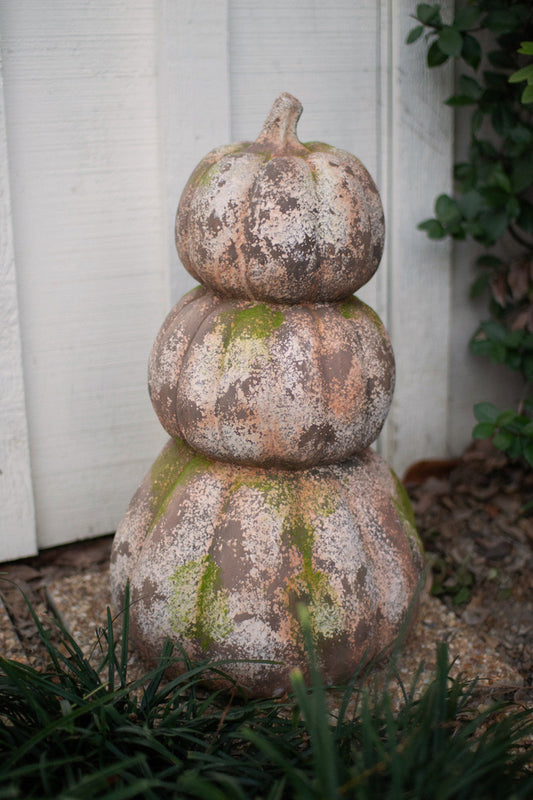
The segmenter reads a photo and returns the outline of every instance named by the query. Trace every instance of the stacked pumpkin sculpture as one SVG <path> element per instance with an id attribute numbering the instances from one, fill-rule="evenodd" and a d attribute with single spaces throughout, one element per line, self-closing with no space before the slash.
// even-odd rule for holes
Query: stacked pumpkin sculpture
<path id="1" fill-rule="evenodd" d="M 319 142 L 300 144 L 295 128 L 303 107 L 292 95 L 282 94 L 276 101 L 257 140 L 214 149 L 195 169 L 180 199 L 176 224 L 177 249 L 185 268 L 201 283 L 171 310 L 155 341 L 149 365 L 149 390 L 154 409 L 171 438 L 133 498 L 114 540 L 111 572 L 113 599 L 121 608 L 128 580 L 131 588 L 131 627 L 138 650 L 148 663 L 158 656 L 167 637 L 181 645 L 192 659 L 235 660 L 223 668 L 253 695 L 269 694 L 288 689 L 290 670 L 307 664 L 297 610 L 305 604 L 325 681 L 347 680 L 363 657 L 372 657 L 391 645 L 412 602 L 421 571 L 421 553 L 407 494 L 385 461 L 369 448 L 380 432 L 390 405 L 394 383 L 394 359 L 388 335 L 378 316 L 352 294 L 371 278 L 381 259 L 384 236 L 383 212 L 377 188 L 361 163 L 351 154 Z"/>

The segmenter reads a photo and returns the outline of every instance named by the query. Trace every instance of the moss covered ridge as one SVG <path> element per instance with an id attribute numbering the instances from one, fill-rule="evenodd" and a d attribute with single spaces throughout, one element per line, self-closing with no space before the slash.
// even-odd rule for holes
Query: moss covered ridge
<path id="1" fill-rule="evenodd" d="M 395 487 L 395 496 L 392 496 L 392 501 L 396 509 L 412 550 L 415 550 L 421 554 L 424 549 L 416 528 L 416 522 L 411 502 L 407 492 L 403 484 L 393 470 L 389 468 Z"/>
<path id="2" fill-rule="evenodd" d="M 174 439 L 161 453 L 152 466 L 150 473 L 151 483 L 151 496 L 154 515 L 147 534 L 152 532 L 158 522 L 165 513 L 176 490 L 180 486 L 184 486 L 196 475 L 207 468 L 212 462 L 204 456 L 197 453 L 189 448 L 182 440 Z"/>
<path id="3" fill-rule="evenodd" d="M 177 568 L 170 579 L 173 589 L 168 609 L 171 627 L 179 635 L 197 639 L 202 649 L 206 650 L 211 643 L 224 641 L 233 628 L 230 618 L 227 594 L 222 585 L 221 571 L 209 553 L 198 560 L 189 562 Z"/>

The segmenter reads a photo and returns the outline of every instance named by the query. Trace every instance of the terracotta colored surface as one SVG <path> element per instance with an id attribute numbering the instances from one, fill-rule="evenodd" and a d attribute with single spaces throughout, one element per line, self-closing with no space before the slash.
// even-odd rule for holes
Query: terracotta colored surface
<path id="1" fill-rule="evenodd" d="M 150 664 L 168 637 L 195 659 L 228 660 L 226 670 L 255 696 L 288 690 L 290 669 L 306 665 L 298 613 L 306 605 L 325 680 L 333 684 L 348 679 L 362 659 L 387 653 L 415 600 L 422 570 L 421 548 L 407 494 L 386 463 L 367 447 L 378 437 L 391 402 L 395 376 L 394 358 L 388 335 L 376 313 L 351 294 L 373 276 L 383 252 L 384 222 L 379 194 L 367 171 L 354 156 L 321 143 L 300 144 L 295 131 L 302 105 L 289 94 L 278 97 L 256 142 L 227 146 L 213 151 L 197 166 L 182 195 L 176 221 L 176 242 L 183 264 L 204 285 L 187 294 L 169 313 L 154 344 L 149 365 L 149 388 L 153 406 L 164 428 L 172 437 L 136 494 L 116 534 L 110 567 L 114 603 L 121 607 L 128 580 L 132 590 L 131 629 L 141 656 Z M 252 663 L 250 659 L 273 661 L 277 664 Z"/>
<path id="2" fill-rule="evenodd" d="M 371 450 L 341 464 L 296 471 L 266 470 L 234 466 L 204 459 L 180 441 L 170 440 L 133 499 L 114 540 L 111 569 L 115 605 L 121 606 L 126 580 L 130 579 L 132 592 L 132 631 L 142 655 L 149 662 L 168 636 L 181 643 L 194 658 L 269 659 L 284 662 L 279 666 L 245 663 L 228 665 L 227 670 L 255 693 L 269 693 L 287 688 L 289 669 L 306 663 L 297 618 L 298 602 L 308 606 L 325 678 L 330 683 L 348 678 L 363 655 L 373 656 L 391 644 L 414 596 L 421 567 L 420 547 L 410 514 L 409 500 L 387 464 Z"/>
<path id="3" fill-rule="evenodd" d="M 256 142 L 244 142 L 215 149 L 200 162 L 186 185 L 179 204 L 176 223 L 176 240 L 179 256 L 186 269 L 200 282 L 219 292 L 237 297 L 277 302 L 330 301 L 349 296 L 370 279 L 377 268 L 383 251 L 384 223 L 381 201 L 373 180 L 359 160 L 347 152 L 319 142 L 303 144 L 297 138 L 296 127 L 302 108 L 298 100 L 285 92 L 277 99 Z"/>
<path id="4" fill-rule="evenodd" d="M 355 297 L 338 304 L 276 306 L 224 299 L 200 287 L 184 297 L 169 314 L 155 342 L 149 366 L 149 387 L 154 408 L 168 434 L 184 438 L 192 447 L 210 457 L 263 466 L 299 467 L 338 461 L 364 449 L 377 438 L 389 409 L 394 386 L 394 359 L 388 336 L 376 313 Z"/>

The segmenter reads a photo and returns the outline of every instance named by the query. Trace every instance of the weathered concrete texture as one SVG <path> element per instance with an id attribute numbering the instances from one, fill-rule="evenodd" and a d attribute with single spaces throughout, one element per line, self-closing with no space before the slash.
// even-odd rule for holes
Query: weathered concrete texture
<path id="1" fill-rule="evenodd" d="M 297 138 L 296 127 L 302 108 L 298 100 L 283 93 L 275 103 L 256 142 L 244 142 L 215 149 L 200 162 L 186 185 L 179 204 L 176 222 L 176 244 L 182 264 L 200 282 L 221 293 L 237 297 L 276 302 L 332 301 L 350 296 L 371 278 L 380 263 L 384 240 L 384 217 L 377 187 L 361 162 L 350 153 L 319 142 L 303 144 Z"/>
<path id="2" fill-rule="evenodd" d="M 149 388 L 154 409 L 168 434 L 185 439 L 190 446 L 209 457 L 246 464 L 292 468 L 340 461 L 366 448 L 377 438 L 390 407 L 394 385 L 394 357 L 387 333 L 376 313 L 354 296 L 337 304 L 311 304 L 291 306 L 258 304 L 223 298 L 201 287 L 186 295 L 169 314 L 154 344 L 149 367 Z"/>
<path id="3" fill-rule="evenodd" d="M 256 694 L 268 694 L 289 688 L 289 669 L 306 664 L 296 612 L 299 602 L 307 605 L 325 679 L 331 683 L 348 679 L 363 656 L 372 657 L 392 643 L 413 599 L 421 570 L 421 552 L 407 495 L 386 463 L 370 449 L 344 463 L 296 471 L 264 470 L 205 460 L 181 441 L 168 442 L 133 499 L 115 537 L 111 565 L 113 600 L 118 608 L 122 605 L 126 580 L 130 580 L 132 595 L 131 619 L 133 635 L 144 659 L 150 663 L 168 636 L 195 658 L 226 659 L 272 659 L 282 664 L 229 663 L 224 669 Z"/>

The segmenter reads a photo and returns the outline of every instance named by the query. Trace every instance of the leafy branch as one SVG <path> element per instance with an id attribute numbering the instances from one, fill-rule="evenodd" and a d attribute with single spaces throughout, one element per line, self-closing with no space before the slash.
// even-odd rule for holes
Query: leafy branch
<path id="1" fill-rule="evenodd" d="M 423 37 L 427 47 L 427 65 L 434 69 L 452 58 L 462 64 L 464 71 L 458 76 L 456 92 L 446 100 L 447 106 L 470 109 L 470 143 L 467 160 L 454 164 L 455 197 L 443 193 L 436 198 L 433 216 L 418 225 L 432 239 L 474 240 L 486 249 L 476 260 L 478 274 L 471 287 L 471 298 L 487 293 L 490 318 L 479 325 L 470 342 L 471 351 L 522 374 L 527 391 L 533 384 L 533 166 L 533 64 L 524 64 L 524 56 L 533 56 L 533 6 L 519 0 L 473 0 L 464 7 L 457 8 L 450 24 L 443 21 L 440 4 L 419 3 L 414 18 L 418 24 L 408 34 L 407 43 L 412 44 Z M 512 457 L 524 457 L 533 467 L 533 406 L 527 402 L 519 412 L 508 410 L 498 413 L 518 415 L 512 426 L 499 436 L 500 428 L 496 424 L 489 433 L 488 420 L 481 420 L 474 430 L 475 437 L 488 436 Z M 502 259 L 492 248 L 505 241 L 521 250 L 513 259 Z"/>

